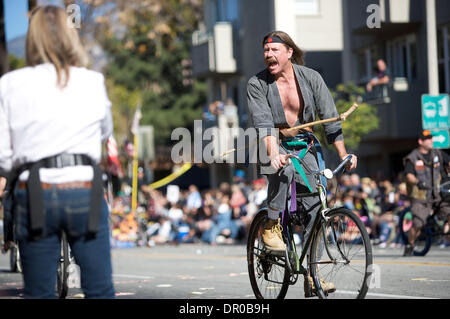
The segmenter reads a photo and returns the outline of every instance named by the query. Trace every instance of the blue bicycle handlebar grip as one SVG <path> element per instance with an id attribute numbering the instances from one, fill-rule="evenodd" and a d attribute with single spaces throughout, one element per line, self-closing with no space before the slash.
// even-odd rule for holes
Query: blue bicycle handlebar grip
<path id="1" fill-rule="evenodd" d="M 333 175 L 337 174 L 347 163 L 350 159 L 351 161 L 352 156 L 350 153 L 338 166 L 333 172 Z"/>

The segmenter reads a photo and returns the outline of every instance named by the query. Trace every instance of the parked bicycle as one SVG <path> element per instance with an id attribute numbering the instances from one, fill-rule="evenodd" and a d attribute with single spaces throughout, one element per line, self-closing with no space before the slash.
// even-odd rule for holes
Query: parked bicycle
<path id="1" fill-rule="evenodd" d="M 303 247 L 297 247 L 294 238 L 295 229 L 299 227 L 305 228 L 301 205 L 297 205 L 297 209 L 292 212 L 286 208 L 282 215 L 283 239 L 286 245 L 286 250 L 281 252 L 267 250 L 262 239 L 263 227 L 267 217 L 267 208 L 261 209 L 256 215 L 250 227 L 247 248 L 247 256 L 249 275 L 252 288 L 257 299 L 282 299 L 286 296 L 289 286 L 296 283 L 299 275 L 312 276 L 314 288 L 309 284 L 309 280 L 305 280 L 305 297 L 334 298 L 364 298 L 368 292 L 373 260 L 371 243 L 365 227 L 361 220 L 350 210 L 343 207 L 331 208 L 327 206 L 326 190 L 320 181 L 322 176 L 329 179 L 344 169 L 351 158 L 351 155 L 344 159 L 334 171 L 327 169 L 320 171 L 311 171 L 300 157 L 290 153 L 290 157 L 297 159 L 302 165 L 307 174 L 314 175 L 316 182 L 316 191 L 312 193 L 301 193 L 296 195 L 297 201 L 304 197 L 314 196 L 319 198 L 321 207 L 320 211 L 312 221 L 313 225 L 308 238 L 303 241 Z M 336 287 L 336 291 L 332 293 L 325 293 L 321 285 L 325 281 L 332 281 Z M 289 206 L 289 198 L 285 206 Z"/>

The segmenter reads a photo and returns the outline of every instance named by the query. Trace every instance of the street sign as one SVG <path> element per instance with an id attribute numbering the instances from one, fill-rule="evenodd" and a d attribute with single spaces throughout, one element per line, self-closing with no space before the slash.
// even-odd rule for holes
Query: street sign
<path id="1" fill-rule="evenodd" d="M 450 113 L 449 106 L 450 108 L 449 98 L 449 94 L 443 94 L 436 96 L 428 95 L 424 94 L 422 97 L 422 126 L 424 130 L 443 129 L 450 129 Z"/>
<path id="2" fill-rule="evenodd" d="M 450 148 L 450 141 L 449 130 L 430 130 L 431 134 L 433 137 L 433 147 L 437 149 L 445 149 Z"/>

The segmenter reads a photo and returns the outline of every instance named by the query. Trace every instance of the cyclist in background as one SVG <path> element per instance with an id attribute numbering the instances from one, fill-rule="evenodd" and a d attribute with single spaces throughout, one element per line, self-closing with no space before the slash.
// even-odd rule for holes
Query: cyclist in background
<path id="1" fill-rule="evenodd" d="M 439 192 L 439 187 L 443 178 L 448 176 L 449 158 L 447 154 L 437 149 L 433 149 L 433 142 L 431 132 L 427 130 L 421 132 L 418 138 L 418 148 L 414 149 L 409 155 L 404 158 L 405 174 L 406 178 L 408 195 L 411 199 L 411 210 L 413 217 L 413 225 L 409 233 L 408 243 L 405 245 L 404 256 L 412 256 L 414 249 L 414 243 L 420 234 L 420 230 L 426 223 L 426 219 L 432 212 L 432 204 L 438 202 L 442 199 Z M 450 221 L 450 203 L 444 201 L 440 203 L 438 215 L 439 218 Z"/>

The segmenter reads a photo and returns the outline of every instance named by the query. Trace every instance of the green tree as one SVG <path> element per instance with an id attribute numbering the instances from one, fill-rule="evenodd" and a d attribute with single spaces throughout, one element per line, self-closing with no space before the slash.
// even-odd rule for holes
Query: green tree
<path id="1" fill-rule="evenodd" d="M 22 58 L 16 57 L 15 55 L 11 54 L 8 55 L 9 69 L 10 71 L 18 69 L 26 66 L 26 63 L 24 59 Z"/>
<path id="2" fill-rule="evenodd" d="M 377 110 L 375 106 L 365 103 L 359 102 L 365 91 L 364 88 L 356 86 L 352 81 L 347 84 L 339 84 L 332 93 L 338 113 L 341 114 L 348 110 L 354 103 L 358 103 L 358 108 L 344 121 L 342 122 L 342 126 L 345 143 L 347 148 L 355 150 L 358 146 L 362 138 L 369 133 L 379 127 L 379 119 L 377 115 Z M 325 141 L 323 127 L 319 126 L 317 132 L 318 137 L 322 145 L 328 145 Z"/>
<path id="3" fill-rule="evenodd" d="M 117 18 L 120 23 L 120 28 L 111 23 L 102 44 L 109 58 L 109 62 L 105 70 L 106 77 L 113 81 L 114 85 L 130 92 L 139 91 L 142 98 L 142 116 L 141 123 L 145 125 L 154 125 L 156 144 L 166 144 L 170 139 L 171 131 L 177 127 L 191 127 L 194 119 L 200 118 L 202 106 L 206 101 L 206 84 L 195 80 L 188 86 L 183 76 L 184 62 L 190 59 L 191 34 L 196 29 L 199 19 L 200 1 L 161 0 L 151 1 L 144 5 L 137 1 L 132 1 L 118 14 Z M 127 106 L 134 109 L 135 105 Z"/>

